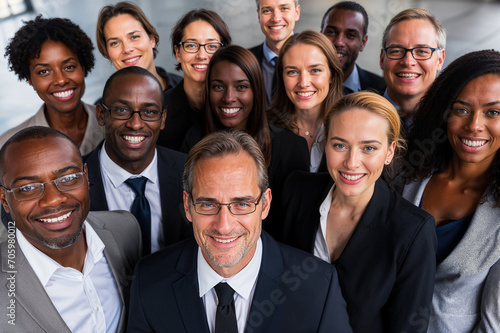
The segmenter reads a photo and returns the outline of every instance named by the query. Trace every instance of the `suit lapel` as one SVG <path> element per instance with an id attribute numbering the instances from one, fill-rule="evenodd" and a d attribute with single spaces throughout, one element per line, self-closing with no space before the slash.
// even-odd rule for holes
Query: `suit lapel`
<path id="1" fill-rule="evenodd" d="M 108 207 L 101 173 L 99 157 L 99 153 L 103 146 L 104 140 L 91 153 L 84 158 L 85 163 L 87 163 L 88 173 L 88 178 L 90 183 L 89 194 L 91 199 L 90 208 L 91 211 L 98 211 L 109 210 Z"/>
<path id="2" fill-rule="evenodd" d="M 71 332 L 67 326 L 50 299 L 32 268 L 19 247 L 16 252 L 16 299 L 18 306 L 22 307 L 31 318 L 43 329 L 47 332 Z M 2 272 L 9 272 L 6 259 L 7 248 L 8 242 L 2 243 Z"/>
<path id="3" fill-rule="evenodd" d="M 199 288 L 197 276 L 197 246 L 193 238 L 192 242 L 185 247 L 179 259 L 176 270 L 185 275 L 184 277 L 175 282 L 172 286 L 180 314 L 185 327 L 186 332 L 209 332 L 205 309 L 202 300 L 199 296 Z M 193 304 L 193 300 L 199 300 Z"/>

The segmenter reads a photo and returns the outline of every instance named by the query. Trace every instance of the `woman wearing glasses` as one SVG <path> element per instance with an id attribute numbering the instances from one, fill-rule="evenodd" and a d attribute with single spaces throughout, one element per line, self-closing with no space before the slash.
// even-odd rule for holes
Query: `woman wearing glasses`
<path id="1" fill-rule="evenodd" d="M 99 14 L 96 30 L 96 38 L 99 51 L 106 58 L 110 60 L 117 70 L 130 66 L 138 66 L 147 70 L 155 76 L 161 84 L 163 91 L 173 88 L 176 84 L 182 80 L 180 76 L 166 72 L 163 68 L 155 66 L 154 60 L 158 53 L 158 47 L 160 39 L 159 34 L 147 18 L 142 10 L 136 5 L 130 2 L 119 2 L 115 5 L 109 5 L 102 8 Z"/>
<path id="2" fill-rule="evenodd" d="M 500 53 L 491 49 L 467 54 L 452 62 L 435 80 L 419 105 L 412 130 L 409 135 L 409 149 L 405 159 L 404 179 L 409 183 L 404 187 L 403 196 L 417 206 L 432 214 L 436 222 L 435 229 L 438 241 L 435 285 L 428 332 L 500 332 L 500 130 Z"/>
<path id="3" fill-rule="evenodd" d="M 326 167 L 323 156 L 324 148 L 322 144 L 324 129 L 324 115 L 342 95 L 343 72 L 332 44 L 323 34 L 310 30 L 289 37 L 282 47 L 277 62 L 277 87 L 268 113 L 271 123 L 279 127 L 284 127 L 307 142 L 307 154 L 311 172 L 325 171 Z"/>
<path id="4" fill-rule="evenodd" d="M 395 108 L 382 96 L 369 92 L 358 92 L 343 97 L 328 112 L 325 123 L 325 152 L 329 173 L 312 173 L 294 172 L 288 178 L 283 189 L 285 227 L 283 242 L 309 252 L 322 259 L 335 265 L 353 331 L 357 333 L 377 333 L 426 332 L 434 282 L 436 245 L 433 218 L 427 213 L 412 205 L 391 189 L 380 177 L 401 149 L 403 142 L 400 137 L 400 118 Z"/>
<path id="5" fill-rule="evenodd" d="M 0 148 L 13 135 L 24 128 L 32 126 L 42 126 L 54 128 L 70 137 L 79 147 L 82 154 L 86 154 L 93 150 L 104 137 L 104 129 L 98 125 L 95 110 L 95 106 L 84 103 L 81 99 L 85 90 L 85 78 L 94 66 L 93 46 L 89 37 L 75 24 L 67 19 L 56 18 L 46 19 L 39 16 L 32 20 L 25 22 L 10 41 L 5 54 L 11 70 L 15 72 L 20 80 L 26 80 L 44 102 L 36 114 L 18 126 L 4 133 L 0 138 Z"/>
<path id="6" fill-rule="evenodd" d="M 172 49 L 178 62 L 176 69 L 184 71 L 184 79 L 173 89 L 164 94 L 167 111 L 167 118 L 165 127 L 160 133 L 157 143 L 177 151 L 181 149 L 183 140 L 188 130 L 195 124 L 202 122 L 205 100 L 204 95 L 206 74 L 209 62 L 214 53 L 223 46 L 230 45 L 231 37 L 225 23 L 216 12 L 204 9 L 191 10 L 179 20 L 173 29 L 171 35 Z"/>

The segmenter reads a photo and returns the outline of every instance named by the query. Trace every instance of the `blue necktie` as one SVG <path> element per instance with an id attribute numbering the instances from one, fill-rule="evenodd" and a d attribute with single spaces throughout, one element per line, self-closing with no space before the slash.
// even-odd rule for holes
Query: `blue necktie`
<path id="1" fill-rule="evenodd" d="M 145 195 L 145 190 L 147 179 L 146 177 L 140 177 L 136 178 L 129 178 L 124 182 L 133 190 L 136 195 L 131 207 L 131 212 L 136 218 L 139 222 L 142 234 L 143 244 L 143 250 L 142 255 L 144 256 L 151 253 L 151 212 L 149 203 Z"/>
<path id="2" fill-rule="evenodd" d="M 235 291 L 226 283 L 221 282 L 214 287 L 217 294 L 218 299 L 218 303 L 216 311 L 215 333 L 238 333 L 237 320 L 236 321 L 235 305 L 233 296 Z"/>

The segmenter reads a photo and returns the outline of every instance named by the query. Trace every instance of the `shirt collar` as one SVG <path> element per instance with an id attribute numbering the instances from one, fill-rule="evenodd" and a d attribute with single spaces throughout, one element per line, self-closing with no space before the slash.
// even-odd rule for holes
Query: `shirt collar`
<path id="1" fill-rule="evenodd" d="M 153 159 L 150 164 L 146 167 L 144 171 L 138 175 L 131 174 L 113 161 L 111 159 L 107 153 L 105 148 L 106 142 L 105 140 L 100 152 L 100 161 L 102 170 L 110 180 L 114 187 L 116 188 L 122 184 L 126 180 L 132 177 L 133 178 L 143 176 L 153 183 L 156 183 L 158 179 L 157 158 L 157 151 L 156 147 Z"/>
<path id="2" fill-rule="evenodd" d="M 388 94 L 388 90 L 386 87 L 386 90 L 384 92 L 383 97 L 387 99 L 396 109 L 398 112 L 400 108 L 393 100 L 392 100 Z"/>
<path id="3" fill-rule="evenodd" d="M 273 52 L 267 45 L 266 41 L 264 41 L 263 46 L 263 53 L 266 60 L 270 63 L 272 63 L 273 58 L 279 56 Z"/>
<path id="4" fill-rule="evenodd" d="M 227 282 L 232 289 L 239 295 L 245 299 L 248 300 L 253 287 L 257 278 L 261 264 L 263 251 L 261 238 L 257 240 L 256 250 L 253 257 L 247 265 L 239 272 L 233 276 L 228 278 L 222 277 L 211 268 L 204 258 L 200 248 L 198 248 L 197 264 L 199 291 L 199 296 L 202 297 L 216 285 L 221 282 Z"/>
<path id="5" fill-rule="evenodd" d="M 345 80 L 343 83 L 344 86 L 350 89 L 354 92 L 362 91 L 361 90 L 361 85 L 359 76 L 359 72 L 357 66 L 358 65 L 354 65 L 353 71 L 351 73 Z"/>
<path id="6" fill-rule="evenodd" d="M 64 267 L 32 245 L 18 229 L 16 229 L 16 234 L 17 242 L 24 255 L 43 286 L 45 287 L 54 273 L 59 269 Z M 86 268 L 87 264 L 92 264 L 92 267 L 102 258 L 105 245 L 87 221 L 85 221 L 82 230 L 82 235 L 84 235 L 88 247 L 85 259 L 84 270 L 84 275 L 86 275 Z"/>

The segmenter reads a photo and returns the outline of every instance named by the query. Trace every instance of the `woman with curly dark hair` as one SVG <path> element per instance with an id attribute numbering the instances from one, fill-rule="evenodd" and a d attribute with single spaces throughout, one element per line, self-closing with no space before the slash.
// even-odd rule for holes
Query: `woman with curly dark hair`
<path id="1" fill-rule="evenodd" d="M 500 190 L 500 53 L 493 50 L 484 50 L 466 54 L 453 62 L 438 77 L 423 98 L 417 109 L 415 121 L 409 136 L 409 148 L 404 165 L 404 178 L 408 184 L 403 188 L 403 196 L 435 217 L 438 242 L 436 278 L 428 332 L 500 332 Z"/>
<path id="2" fill-rule="evenodd" d="M 0 138 L 0 148 L 14 134 L 24 128 L 32 126 L 46 126 L 56 129 L 70 137 L 80 148 L 81 153 L 85 154 L 93 150 L 104 137 L 104 130 L 99 126 L 95 113 L 95 107 L 81 101 L 85 88 L 85 78 L 94 66 L 93 45 L 88 36 L 81 30 L 79 26 L 67 19 L 58 18 L 44 19 L 41 15 L 32 20 L 26 22 L 16 33 L 6 48 L 5 56 L 8 60 L 10 70 L 14 71 L 20 80 L 26 80 L 34 89 L 44 103 L 35 115 L 16 127 L 3 134 Z"/>

